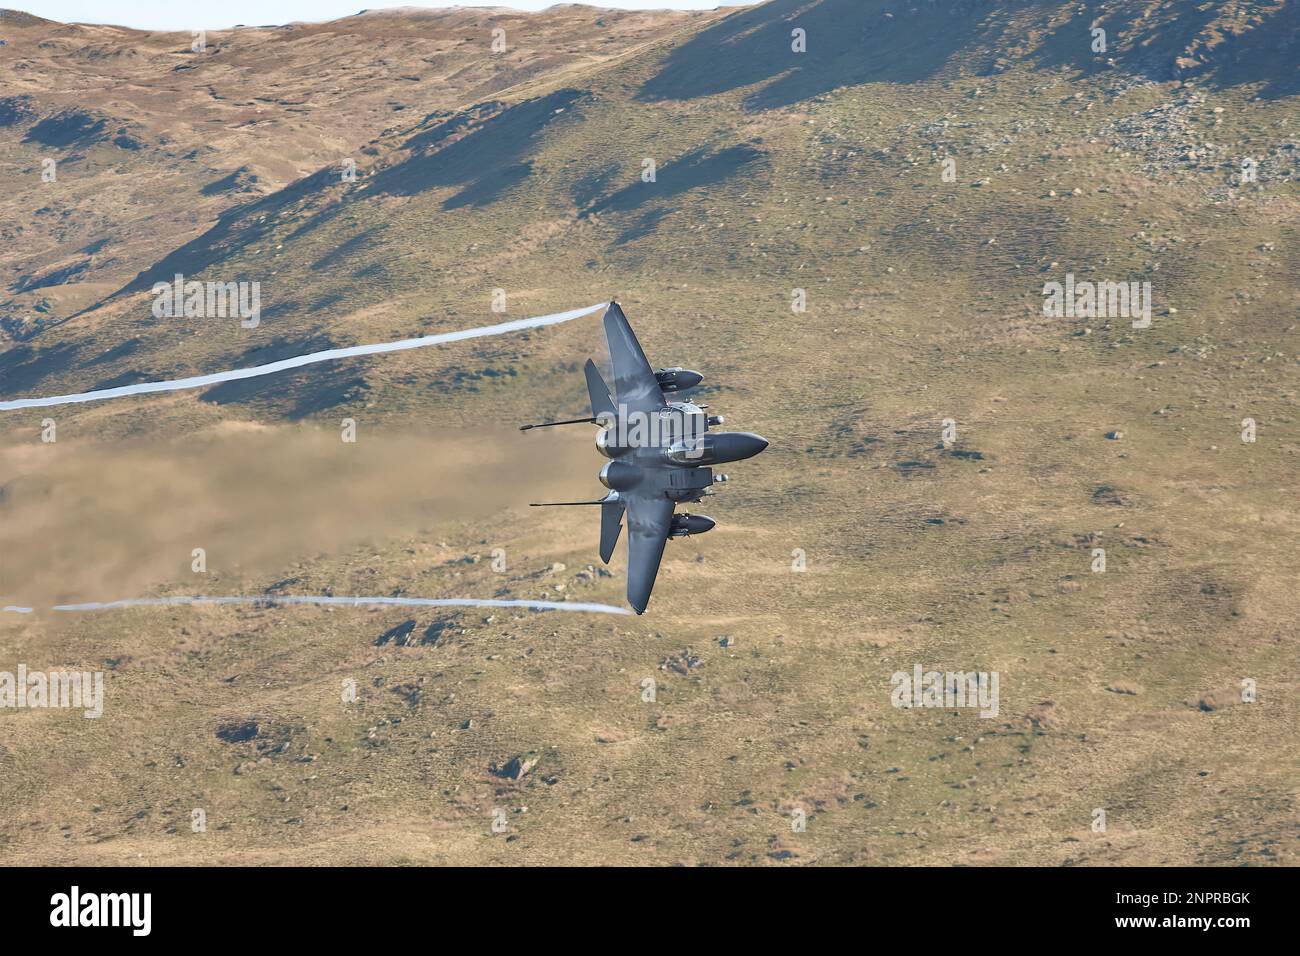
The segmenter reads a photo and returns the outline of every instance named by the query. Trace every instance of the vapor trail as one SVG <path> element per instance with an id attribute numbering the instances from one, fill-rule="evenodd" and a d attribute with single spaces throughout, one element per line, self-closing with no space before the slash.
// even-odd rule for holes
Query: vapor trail
<path id="1" fill-rule="evenodd" d="M 631 614 L 626 608 L 596 603 L 450 598 L 445 599 L 374 596 L 256 595 L 252 596 L 178 596 L 58 605 L 51 609 L 60 612 L 99 611 L 133 607 L 212 605 L 299 605 L 362 606 L 377 605 L 431 607 L 492 607 L 503 608 L 520 607 L 560 611 L 617 614 Z M 27 613 L 33 609 L 7 607 L 4 609 Z"/>
<path id="2" fill-rule="evenodd" d="M 589 307 L 486 326 L 390 342 L 333 349 L 307 354 L 257 366 L 168 381 L 141 383 L 69 395 L 0 401 L 0 411 L 4 411 L 90 402 L 128 396 L 205 387 L 225 382 L 256 377 L 317 363 L 352 357 L 408 350 L 451 342 L 496 335 L 571 321 L 606 307 L 606 302 Z"/>

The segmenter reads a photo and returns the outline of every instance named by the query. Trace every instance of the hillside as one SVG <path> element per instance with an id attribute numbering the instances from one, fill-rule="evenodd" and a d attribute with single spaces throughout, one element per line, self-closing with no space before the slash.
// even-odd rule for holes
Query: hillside
<path id="1" fill-rule="evenodd" d="M 16 175 L 40 183 L 41 158 L 56 158 L 59 190 L 8 190 L 0 205 L 7 250 L 3 281 L 17 297 L 0 308 L 3 330 L 20 337 L 24 329 L 83 307 L 200 232 L 221 214 L 239 205 L 265 197 L 325 167 L 338 178 L 344 161 L 368 162 L 378 136 L 408 128 L 430 113 L 444 116 L 517 87 L 617 58 L 707 17 L 682 13 L 652 14 L 558 6 L 542 17 L 491 10 L 383 11 L 326 23 L 208 32 L 199 52 L 196 37 L 103 26 L 63 25 L 10 11 L 0 12 L 0 37 L 7 41 L 0 62 L 0 161 Z M 499 55 L 486 55 L 494 30 L 504 30 L 508 48 Z M 51 299 L 49 308 L 33 317 L 43 297 Z"/>
<path id="2" fill-rule="evenodd" d="M 0 196 L 0 398 L 55 394 L 226 369 L 326 348 L 489 324 L 497 288 L 514 319 L 620 298 L 653 363 L 701 369 L 710 410 L 772 441 L 708 506 L 718 530 L 671 545 L 647 616 L 246 607 L 0 615 L 0 671 L 11 661 L 108 671 L 103 719 L 19 710 L 0 719 L 0 862 L 1047 864 L 1294 864 L 1296 848 L 1297 392 L 1297 4 L 1285 3 L 781 1 L 696 15 L 562 6 L 534 15 L 485 10 L 371 13 L 326 24 L 213 32 L 202 55 L 184 37 L 0 16 L 0 162 L 20 186 Z M 590 514 L 525 508 L 528 500 L 589 497 L 600 462 L 585 430 L 521 435 L 510 426 L 583 411 L 582 361 L 603 348 L 594 319 L 569 325 L 159 396 L 0 416 L 0 602 L 36 605 L 160 594 L 382 594 L 622 601 L 622 556 L 600 577 Z M 914 667 L 1000 673 L 1000 715 L 891 707 L 891 675 Z M 150 286 L 173 277 L 261 283 L 262 321 L 154 318 Z M 1151 283 L 1151 319 L 1045 316 L 1043 287 L 1075 280 Z M 193 547 L 211 555 L 201 584 L 189 568 Z M 336 441 L 345 417 L 363 436 L 354 446 Z M 189 831 L 193 807 L 206 808 L 209 832 Z M 1258 701 L 1239 703 L 1243 677 L 1257 682 Z M 40 442 L 44 418 L 57 420 L 58 443 Z M 507 30 L 507 53 L 489 52 L 495 27 Z M 360 686 L 360 703 L 339 702 L 345 680 Z M 496 807 L 508 809 L 507 834 L 489 828 Z"/>

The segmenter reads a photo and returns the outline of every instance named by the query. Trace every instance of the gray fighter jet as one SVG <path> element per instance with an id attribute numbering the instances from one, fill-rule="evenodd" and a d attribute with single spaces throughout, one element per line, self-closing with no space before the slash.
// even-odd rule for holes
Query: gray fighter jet
<path id="1" fill-rule="evenodd" d="M 602 426 L 595 443 L 599 452 L 609 460 L 598 477 L 610 493 L 595 501 L 544 503 L 532 507 L 595 505 L 601 506 L 600 557 L 607 564 L 613 553 L 626 511 L 628 528 L 627 602 L 641 615 L 648 604 L 667 539 L 708 532 L 716 522 L 705 515 L 675 512 L 677 503 L 697 503 L 710 494 L 713 484 L 728 481 L 727 475 L 715 474 L 710 466 L 751 458 L 764 450 L 769 443 L 756 433 L 708 431 L 723 423 L 722 416 L 705 415 L 705 407 L 686 401 L 671 401 L 665 396 L 691 388 L 703 381 L 701 373 L 677 367 L 653 371 L 618 302 L 611 302 L 603 318 L 614 374 L 614 392 L 610 390 L 590 358 L 584 367 L 593 417 L 525 426 L 521 429 L 592 422 Z"/>

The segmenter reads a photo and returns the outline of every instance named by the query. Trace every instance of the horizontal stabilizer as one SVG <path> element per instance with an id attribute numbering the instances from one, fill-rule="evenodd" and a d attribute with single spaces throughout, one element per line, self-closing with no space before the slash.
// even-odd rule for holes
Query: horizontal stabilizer
<path id="1" fill-rule="evenodd" d="M 600 539 L 600 556 L 603 562 L 608 564 L 617 543 L 622 526 L 622 520 L 625 509 L 625 503 L 615 492 L 606 498 L 602 503 L 602 509 Z"/>
<path id="2" fill-rule="evenodd" d="M 593 417 L 598 418 L 605 414 L 612 420 L 618 416 L 608 387 L 602 378 L 593 361 L 588 359 L 584 368 Z"/>

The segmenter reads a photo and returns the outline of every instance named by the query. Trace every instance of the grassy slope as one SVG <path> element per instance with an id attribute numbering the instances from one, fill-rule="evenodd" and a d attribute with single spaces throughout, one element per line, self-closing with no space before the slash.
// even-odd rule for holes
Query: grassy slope
<path id="1" fill-rule="evenodd" d="M 358 187 L 318 184 L 270 200 L 165 263 L 207 262 L 210 275 L 259 277 L 282 308 L 253 337 L 221 324 L 159 330 L 147 318 L 147 297 L 128 293 L 42 339 L 39 347 L 96 350 L 139 338 L 138 352 L 100 368 L 55 367 L 31 391 L 84 387 L 127 370 L 169 375 L 220 367 L 275 339 L 365 341 L 480 323 L 498 285 L 518 317 L 620 296 L 653 361 L 705 370 L 714 408 L 774 441 L 710 507 L 719 530 L 670 550 L 651 611 L 643 620 L 528 614 L 460 614 L 437 646 L 372 645 L 404 613 L 306 610 L 173 611 L 0 623 L 1 660 L 122 661 L 110 676 L 110 710 L 99 723 L 22 712 L 1 724 L 6 858 L 117 861 L 497 862 L 1270 863 L 1295 855 L 1295 516 L 1286 499 L 1296 476 L 1295 274 L 1294 102 L 1210 58 L 1191 87 L 1158 72 L 1190 44 L 1147 5 L 1145 59 L 1115 37 L 1121 69 L 1093 70 L 1064 38 L 1088 24 L 1046 4 L 965 25 L 862 5 L 870 71 L 854 76 L 847 49 L 781 79 L 785 8 L 778 3 L 676 48 L 650 47 L 611 66 L 527 85 L 441 152 L 424 151 L 437 123 L 384 135 Z M 60 439 L 178 434 L 237 418 L 276 422 L 302 414 L 329 429 L 345 414 L 384 432 L 435 434 L 579 409 L 577 362 L 599 346 L 592 323 L 358 365 L 211 404 L 186 395 L 60 413 Z M 593 555 L 593 530 L 580 514 L 524 512 L 525 487 L 495 516 L 300 559 L 301 591 L 554 596 L 558 560 L 568 594 L 617 603 L 622 579 L 574 580 Z M 1066 273 L 1153 281 L 1155 326 L 1042 317 L 1040 286 Z M 1001 715 L 892 709 L 889 674 L 913 666 L 1000 671 Z M 528 435 L 508 458 L 570 450 L 586 436 Z M 494 778 L 488 768 L 518 754 L 541 759 L 523 782 Z M 233 745 L 214 736 L 224 721 L 258 719 L 260 737 Z M 512 556 L 506 578 L 458 558 L 495 547 Z M 210 591 L 254 591 L 275 581 L 224 570 Z M 1262 158 L 1257 187 L 1232 185 L 1238 155 Z M 957 420 L 964 459 L 936 447 L 943 418 Z M 1224 707 L 1243 675 L 1259 681 L 1260 703 Z M 1134 140 L 1132 119 L 1168 103 L 1147 142 Z M 705 663 L 682 675 L 659 664 L 689 646 Z M 6 421 L 11 443 L 33 442 L 37 415 Z M 510 842 L 487 827 L 496 806 L 510 810 Z M 338 702 L 345 677 L 362 685 L 361 707 Z M 188 832 L 192 806 L 208 808 L 210 832 Z M 1089 574 L 1090 549 L 1107 547 L 1108 573 Z M 642 157 L 658 160 L 659 183 L 639 184 Z M 1261 423 L 1256 445 L 1237 439 L 1245 415 Z M 807 808 L 809 831 L 792 835 L 786 813 Z M 1109 832 L 1090 833 L 1092 808 L 1108 808 Z M 793 287 L 808 289 L 808 313 L 789 312 Z M 940 182 L 941 157 L 957 159 L 957 183 Z M 807 552 L 808 573 L 790 572 L 791 548 Z M 640 681 L 658 680 L 658 702 L 641 702 Z M 1210 141 L 1212 161 L 1183 158 Z"/>

